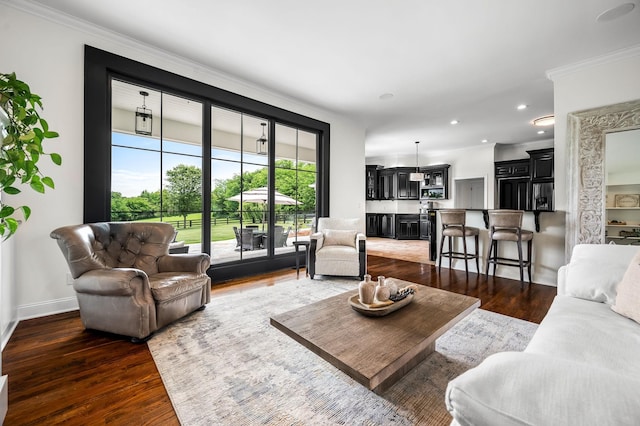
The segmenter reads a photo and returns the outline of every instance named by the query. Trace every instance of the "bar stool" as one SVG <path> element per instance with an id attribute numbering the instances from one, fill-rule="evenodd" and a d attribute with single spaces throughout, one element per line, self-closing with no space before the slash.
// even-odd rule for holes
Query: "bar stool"
<path id="1" fill-rule="evenodd" d="M 452 259 L 464 259 L 465 263 L 465 270 L 468 279 L 468 260 L 475 258 L 477 271 L 480 274 L 479 265 L 478 242 L 479 230 L 478 228 L 466 226 L 466 210 L 457 210 L 450 209 L 446 210 L 440 210 L 441 221 L 442 225 L 442 233 L 439 256 L 438 271 L 440 274 L 442 257 L 449 257 L 449 269 L 451 269 Z M 462 238 L 463 248 L 463 252 L 457 252 L 453 250 L 452 239 L 453 238 Z M 467 248 L 466 237 L 475 237 L 475 254 L 469 254 Z M 448 237 L 448 251 L 444 252 L 444 245 L 445 237 Z"/>
<path id="2" fill-rule="evenodd" d="M 494 264 L 493 275 L 494 277 L 497 265 L 520 267 L 520 276 L 521 288 L 524 288 L 524 267 L 527 267 L 529 278 L 529 284 L 531 284 L 531 260 L 533 232 L 521 228 L 522 224 L 523 214 L 523 210 L 492 210 L 488 212 L 489 218 L 489 235 L 490 241 L 486 267 L 486 277 L 488 278 L 490 265 Z M 498 241 L 511 241 L 517 243 L 518 259 L 501 257 L 498 256 Z M 522 241 L 527 241 L 527 259 L 523 259 Z"/>

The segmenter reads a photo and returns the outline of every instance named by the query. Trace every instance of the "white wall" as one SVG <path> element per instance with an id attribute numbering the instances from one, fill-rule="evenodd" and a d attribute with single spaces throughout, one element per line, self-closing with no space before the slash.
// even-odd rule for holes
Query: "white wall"
<path id="1" fill-rule="evenodd" d="M 44 115 L 52 129 L 60 133 L 60 138 L 46 143 L 46 150 L 60 153 L 63 158 L 63 167 L 56 167 L 43 160 L 42 172 L 53 177 L 57 188 L 42 195 L 28 190 L 15 197 L 14 203 L 31 205 L 33 212 L 31 218 L 20 229 L 15 237 L 15 272 L 12 284 L 16 291 L 19 318 L 42 315 L 75 308 L 75 296 L 71 286 L 66 285 L 67 266 L 54 240 L 49 238 L 49 233 L 57 227 L 82 222 L 83 183 L 83 104 L 84 44 L 89 45 L 292 111 L 330 123 L 331 127 L 331 139 L 330 214 L 336 216 L 364 217 L 364 201 L 352 202 L 350 200 L 364 200 L 364 128 L 344 118 L 262 89 L 158 50 L 58 15 L 34 5 L 10 5 L 0 2 L 0 40 L 15 40 L 19 35 L 21 43 L 7 43 L 2 46 L 2 72 L 15 71 L 20 78 L 29 83 L 33 91 L 41 95 L 45 106 Z M 28 11 L 14 9 L 24 6 Z"/>
<path id="2" fill-rule="evenodd" d="M 556 190 L 560 197 L 556 194 L 556 204 L 558 209 L 566 210 L 568 205 L 566 172 L 569 168 L 568 157 L 567 124 L 567 115 L 570 113 L 603 106 L 640 99 L 640 45 L 636 47 L 581 63 L 553 70 L 548 73 L 549 77 L 554 83 L 554 108 L 556 120 L 555 129 L 555 158 Z"/>
<path id="3" fill-rule="evenodd" d="M 568 193 L 568 174 L 570 170 L 567 134 L 567 117 L 569 113 L 640 99 L 640 45 L 631 48 L 615 52 L 608 55 L 549 71 L 548 75 L 554 84 L 555 142 L 555 169 L 556 209 L 566 211 L 566 222 L 573 221 L 575 216 L 575 212 L 567 211 L 569 206 Z"/>

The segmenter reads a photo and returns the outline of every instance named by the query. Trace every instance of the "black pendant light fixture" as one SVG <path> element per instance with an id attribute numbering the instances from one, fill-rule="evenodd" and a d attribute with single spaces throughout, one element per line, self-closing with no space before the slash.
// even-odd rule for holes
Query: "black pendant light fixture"
<path id="1" fill-rule="evenodd" d="M 262 129 L 262 136 L 258 139 L 256 141 L 256 153 L 259 155 L 267 155 L 267 139 L 265 133 L 265 129 L 266 123 L 262 122 L 264 123 L 261 123 Z"/>
<path id="2" fill-rule="evenodd" d="M 418 147 L 419 141 L 415 141 L 416 147 L 416 170 L 414 173 L 410 173 L 409 180 L 412 181 L 422 181 L 424 178 L 424 174 L 420 172 L 419 173 L 418 158 Z"/>
<path id="3" fill-rule="evenodd" d="M 149 96 L 149 93 L 145 91 L 138 92 L 143 96 L 143 103 L 142 107 L 137 107 L 135 115 L 135 133 L 142 135 L 152 135 L 152 121 L 153 119 L 151 110 L 146 108 L 146 96 Z"/>

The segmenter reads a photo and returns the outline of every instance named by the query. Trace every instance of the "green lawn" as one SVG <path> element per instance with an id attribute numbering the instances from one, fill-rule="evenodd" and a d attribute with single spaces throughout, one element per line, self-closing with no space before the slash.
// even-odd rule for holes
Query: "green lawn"
<path id="1" fill-rule="evenodd" d="M 187 216 L 187 228 L 184 228 L 184 221 L 181 216 L 163 217 L 163 222 L 171 223 L 178 230 L 177 241 L 183 241 L 187 244 L 201 243 L 201 216 L 198 212 Z M 216 219 L 216 223 L 211 228 L 211 242 L 235 239 L 234 226 L 240 228 L 240 223 L 238 220 Z M 159 218 L 142 219 L 140 222 L 158 222 Z M 275 223 L 287 229 L 290 225 L 293 229 L 293 223 Z M 244 225 L 252 224 L 245 220 Z M 193 221 L 191 225 L 189 224 L 189 220 Z"/>

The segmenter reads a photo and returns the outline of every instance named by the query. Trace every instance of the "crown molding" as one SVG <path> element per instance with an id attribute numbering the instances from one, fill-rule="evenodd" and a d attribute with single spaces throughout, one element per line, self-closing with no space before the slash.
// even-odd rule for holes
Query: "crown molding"
<path id="1" fill-rule="evenodd" d="M 559 77 L 563 77 L 585 69 L 623 60 L 635 57 L 640 56 L 640 44 L 610 52 L 606 54 L 563 66 L 546 71 L 546 77 L 552 81 Z"/>
<path id="2" fill-rule="evenodd" d="M 326 109 L 320 106 L 302 100 L 267 88 L 224 72 L 220 70 L 186 58 L 151 44 L 145 43 L 133 38 L 62 12 L 40 3 L 29 0 L 0 0 L 0 5 L 4 5 L 28 14 L 36 16 L 49 21 L 86 34 L 91 36 L 100 38 L 127 48 L 136 50 L 143 56 L 150 56 L 160 61 L 191 70 L 196 74 L 205 74 L 218 80 L 222 80 L 232 85 L 259 92 L 265 96 L 275 98 L 325 114 L 339 118 L 341 116 L 339 112 Z M 196 80 L 197 78 L 193 74 L 184 76 Z M 272 103 L 272 101 L 259 99 L 267 103 Z M 95 46 L 104 50 L 109 50 L 99 46 Z M 116 54 L 122 54 L 118 52 L 110 52 Z M 235 90 L 222 87 L 228 90 Z"/>

